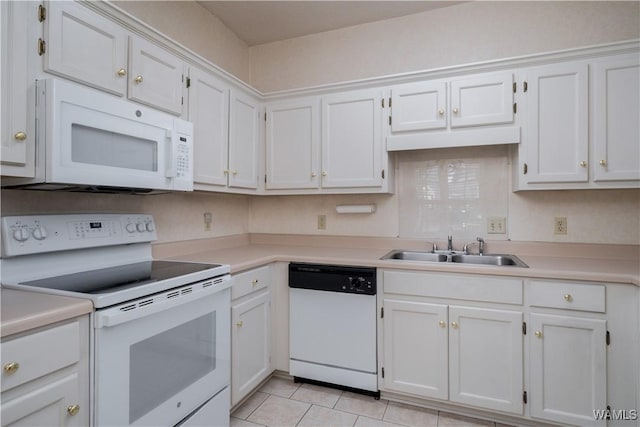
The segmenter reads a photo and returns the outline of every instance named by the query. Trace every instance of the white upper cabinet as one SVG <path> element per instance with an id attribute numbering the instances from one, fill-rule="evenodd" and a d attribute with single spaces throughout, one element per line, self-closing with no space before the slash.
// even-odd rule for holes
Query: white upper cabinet
<path id="1" fill-rule="evenodd" d="M 319 187 L 320 150 L 320 97 L 285 101 L 268 104 L 266 110 L 267 117 L 266 124 L 266 189 L 311 189 Z"/>
<path id="2" fill-rule="evenodd" d="M 328 95 L 322 98 L 322 170 L 321 175 L 323 188 L 366 187 L 381 187 L 384 173 L 381 160 L 383 147 L 382 138 L 382 91 L 378 89 L 357 91 Z"/>
<path id="3" fill-rule="evenodd" d="M 528 88 L 521 96 L 522 111 L 527 116 L 523 128 L 523 139 L 514 159 L 514 190 L 612 188 L 636 188 L 640 186 L 640 129 L 637 124 L 640 113 L 640 62 L 637 54 L 621 54 L 585 61 L 572 61 L 530 68 L 522 70 L 522 78 Z"/>
<path id="4" fill-rule="evenodd" d="M 520 129 L 515 124 L 514 109 L 514 72 L 506 71 L 464 76 L 455 78 L 430 80 L 393 86 L 391 92 L 389 121 L 391 132 L 387 139 L 387 150 L 392 151 L 418 149 L 514 143 L 520 142 Z"/>
<path id="5" fill-rule="evenodd" d="M 124 28 L 112 21 L 97 14 L 83 6 L 73 2 L 49 1 L 44 3 L 47 9 L 47 16 L 44 22 L 44 40 L 46 44 L 44 56 L 44 70 L 121 96 L 126 95 L 127 83 L 127 41 L 128 34 Z"/>
<path id="6" fill-rule="evenodd" d="M 391 124 L 391 132 L 396 132 L 437 129 L 445 129 L 447 126 L 447 117 L 446 113 L 447 109 L 446 90 L 447 85 L 445 81 L 426 81 L 424 82 L 413 83 L 397 86 L 392 89 L 391 104 L 393 107 L 393 112 Z"/>
<path id="7" fill-rule="evenodd" d="M 455 79 L 450 82 L 451 98 L 450 108 L 451 128 L 512 123 L 514 119 L 513 94 L 513 72 L 500 73 Z"/>
<path id="8" fill-rule="evenodd" d="M 230 101 L 229 140 L 229 177 L 228 186 L 233 187 L 257 189 L 258 185 L 258 160 L 260 156 L 260 138 L 262 134 L 260 128 L 261 108 L 258 100 L 240 91 L 231 89 Z"/>
<path id="9" fill-rule="evenodd" d="M 183 115 L 183 89 L 184 63 L 178 58 L 162 48 L 138 36 L 129 36 L 129 78 L 128 93 L 129 99 L 158 108 L 177 115 Z"/>
<path id="10" fill-rule="evenodd" d="M 613 58 L 607 61 L 596 62 L 593 66 L 593 84 L 594 84 L 592 121 L 593 127 L 593 159 L 594 181 L 640 180 L 640 127 L 638 123 L 640 116 L 640 58 L 636 53 Z"/>
<path id="11" fill-rule="evenodd" d="M 126 94 L 130 99 L 176 115 L 183 115 L 183 77 L 185 66 L 182 60 L 165 49 L 139 36 L 131 34 L 120 25 L 92 11 L 79 3 L 63 1 L 46 2 L 47 16 L 44 22 L 44 37 L 43 41 L 44 71 L 58 75 L 122 96 Z"/>
<path id="12" fill-rule="evenodd" d="M 267 103 L 266 132 L 266 189 L 271 194 L 364 193 L 381 193 L 394 191 L 388 173 L 390 168 L 388 156 L 384 148 L 383 134 L 386 128 L 382 117 L 386 110 L 383 106 L 383 89 L 367 89 L 275 101 Z"/>
<path id="13" fill-rule="evenodd" d="M 527 70 L 528 94 L 528 119 L 524 137 L 527 150 L 526 182 L 530 183 L 553 182 L 586 182 L 588 178 L 588 65 L 582 62 L 541 66 Z"/>
<path id="14" fill-rule="evenodd" d="M 29 79 L 27 48 L 30 39 L 27 25 L 31 4 L 24 2 L 0 2 L 0 9 L 1 24 L 0 29 L 1 48 L 0 52 L 1 60 L 1 134 L 1 149 L 0 154 L 2 175 L 32 177 L 35 173 L 35 121 L 27 118 L 33 116 L 33 107 L 35 103 L 35 91 L 28 89 L 33 86 L 33 81 Z"/>
<path id="15" fill-rule="evenodd" d="M 189 93 L 189 119 L 194 125 L 194 183 L 210 184 L 221 186 L 227 186 L 229 101 L 229 86 L 212 74 L 201 70 L 193 66 L 189 71 L 190 84 Z"/>

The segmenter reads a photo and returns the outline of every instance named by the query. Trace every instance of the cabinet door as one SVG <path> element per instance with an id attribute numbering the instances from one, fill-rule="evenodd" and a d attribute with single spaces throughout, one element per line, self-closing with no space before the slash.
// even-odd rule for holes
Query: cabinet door
<path id="1" fill-rule="evenodd" d="M 164 49 L 138 36 L 129 36 L 129 76 L 128 95 L 129 99 L 178 115 L 183 115 L 183 84 L 184 64 L 180 59 Z"/>
<path id="2" fill-rule="evenodd" d="M 531 314 L 530 368 L 531 388 L 530 394 L 531 416 L 557 422 L 577 425 L 594 424 L 593 410 L 606 409 L 606 321 L 602 320 L 540 314 Z"/>
<path id="3" fill-rule="evenodd" d="M 524 179 L 529 183 L 562 182 L 586 182 L 588 178 L 588 67 L 586 63 L 564 63 L 538 67 L 528 70 L 528 117 L 524 132 L 523 142 L 526 146 L 526 155 L 527 171 Z"/>
<path id="4" fill-rule="evenodd" d="M 318 98 L 310 98 L 269 104 L 266 109 L 267 116 L 266 129 L 266 159 L 267 189 L 303 189 L 318 188 L 319 184 L 320 143 L 320 102 Z"/>
<path id="5" fill-rule="evenodd" d="M 640 115 L 640 63 L 637 53 L 612 60 L 595 63 L 593 67 L 594 94 L 593 101 L 593 120 L 594 174 L 594 181 L 629 180 L 640 180 L 640 127 L 637 122 Z"/>
<path id="6" fill-rule="evenodd" d="M 523 414 L 523 351 L 522 312 L 454 306 L 449 306 L 450 380 L 450 400 L 456 402 L 517 414 Z"/>
<path id="7" fill-rule="evenodd" d="M 91 11 L 78 3 L 65 1 L 50 1 L 46 3 L 48 17 L 44 22 L 46 49 L 44 57 L 44 70 L 122 96 L 126 93 L 127 77 L 127 34 L 123 28 L 114 22 Z"/>
<path id="8" fill-rule="evenodd" d="M 89 421 L 89 408 L 78 405 L 79 399 L 79 378 L 77 372 L 53 381 L 49 382 L 29 393 L 24 394 L 12 399 L 3 399 L 1 409 L 3 426 L 87 426 Z M 78 407 L 78 412 L 73 411 L 74 406 Z"/>
<path id="9" fill-rule="evenodd" d="M 192 67 L 190 71 L 189 106 L 189 120 L 194 124 L 194 182 L 223 186 L 227 185 L 228 144 L 229 94 L 229 87 L 223 82 L 211 74 Z"/>
<path id="10" fill-rule="evenodd" d="M 259 136 L 260 106 L 257 100 L 236 90 L 231 90 L 229 134 L 229 187 L 235 187 L 256 189 L 258 182 L 258 171 L 257 167 L 259 154 Z"/>
<path id="11" fill-rule="evenodd" d="M 21 176 L 35 176 L 35 121 L 27 119 L 32 109 L 28 104 L 28 100 L 34 100 L 33 91 L 29 92 L 27 50 L 27 22 L 28 4 L 21 2 L 0 2 L 1 34 L 1 90 L 1 148 L 0 157 L 2 165 L 2 175 Z"/>
<path id="12" fill-rule="evenodd" d="M 383 384 L 384 389 L 441 399 L 448 399 L 448 350 L 447 305 L 424 303 L 385 299 L 383 303 L 385 312 L 384 319 L 384 358 L 383 365 L 385 369 Z"/>
<path id="13" fill-rule="evenodd" d="M 451 90 L 451 97 L 450 110 L 452 128 L 459 127 L 509 123 L 513 123 L 513 76 L 512 72 L 481 75 L 452 80 L 450 84 Z"/>
<path id="14" fill-rule="evenodd" d="M 445 129 L 447 124 L 446 81 L 427 81 L 396 86 L 391 89 L 391 109 L 392 115 L 391 128 L 392 132 L 438 129 Z"/>
<path id="15" fill-rule="evenodd" d="M 271 292 L 267 291 L 242 303 L 232 306 L 231 310 L 232 320 L 232 406 L 238 402 L 271 373 L 271 336 L 270 332 L 271 324 Z"/>
<path id="16" fill-rule="evenodd" d="M 381 166 L 382 150 L 382 92 L 378 90 L 350 92 L 325 96 L 322 101 L 322 187 L 329 188 L 358 187 L 380 187 L 382 183 L 382 170 Z"/>

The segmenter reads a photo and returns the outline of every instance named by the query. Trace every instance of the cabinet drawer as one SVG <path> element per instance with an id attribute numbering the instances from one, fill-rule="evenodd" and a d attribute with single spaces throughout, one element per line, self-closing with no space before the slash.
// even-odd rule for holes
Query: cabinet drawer
<path id="1" fill-rule="evenodd" d="M 59 326 L 3 342 L 2 347 L 2 392 L 17 386 L 78 362 L 80 358 L 80 332 L 79 321 Z M 17 363 L 17 368 L 11 369 L 11 366 L 15 367 Z"/>
<path id="2" fill-rule="evenodd" d="M 599 312 L 605 312 L 605 286 L 600 284 L 591 284 L 564 282 L 542 281 L 531 281 L 528 294 L 529 305 L 534 306 L 586 311 Z"/>
<path id="3" fill-rule="evenodd" d="M 390 293 L 407 295 L 468 300 L 484 302 L 523 304 L 523 279 L 513 278 L 453 275 L 392 271 L 383 271 L 384 293 Z"/>
<path id="4" fill-rule="evenodd" d="M 267 287 L 269 283 L 269 267 L 265 266 L 238 274 L 233 276 L 234 282 L 232 288 L 232 300 L 239 298 L 253 292 Z"/>

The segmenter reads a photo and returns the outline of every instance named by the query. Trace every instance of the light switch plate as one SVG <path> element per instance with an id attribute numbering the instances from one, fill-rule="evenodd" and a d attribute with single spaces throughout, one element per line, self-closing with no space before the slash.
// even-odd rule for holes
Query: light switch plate
<path id="1" fill-rule="evenodd" d="M 487 217 L 487 234 L 506 234 L 506 217 Z"/>

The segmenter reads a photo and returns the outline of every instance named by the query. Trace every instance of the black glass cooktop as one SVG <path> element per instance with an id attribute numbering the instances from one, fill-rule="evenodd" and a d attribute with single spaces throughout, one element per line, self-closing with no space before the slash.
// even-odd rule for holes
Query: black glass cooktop
<path id="1" fill-rule="evenodd" d="M 218 264 L 211 264 L 171 261 L 147 261 L 136 263 L 82 272 L 19 283 L 20 285 L 90 294 L 104 294 L 116 292 L 146 284 L 165 280 L 218 267 Z"/>

